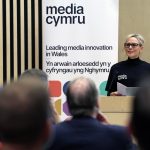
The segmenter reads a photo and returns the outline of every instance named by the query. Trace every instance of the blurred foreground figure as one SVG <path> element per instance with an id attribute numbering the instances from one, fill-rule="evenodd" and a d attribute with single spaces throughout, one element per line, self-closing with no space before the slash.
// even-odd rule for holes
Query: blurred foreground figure
<path id="1" fill-rule="evenodd" d="M 68 85 L 67 96 L 68 107 L 73 118 L 69 120 L 56 125 L 55 130 L 53 143 L 49 149 L 52 150 L 127 150 L 132 149 L 132 143 L 130 137 L 128 136 L 126 128 L 118 126 L 105 125 L 101 122 L 96 119 L 99 110 L 98 101 L 98 92 L 95 85 L 93 81 L 87 78 L 81 77 L 74 80 Z"/>
<path id="2" fill-rule="evenodd" d="M 51 124 L 49 120 L 49 116 L 53 115 L 52 114 L 49 102 L 49 97 L 47 88 L 45 88 L 45 85 L 37 80 L 30 80 L 18 81 L 5 86 L 1 92 L 0 95 L 0 135 L 1 145 L 0 149 L 3 150 L 43 150 L 43 148 L 48 139 L 51 132 Z"/>
<path id="3" fill-rule="evenodd" d="M 145 87 L 142 87 L 137 93 L 134 99 L 133 100 L 133 105 L 132 109 L 133 113 L 132 114 L 130 123 L 131 131 L 136 139 L 139 146 L 139 150 L 150 150 L 150 85 L 147 85 L 150 83 L 150 79 L 149 82 L 147 79 L 147 84 L 145 81 Z"/>
<path id="4" fill-rule="evenodd" d="M 48 86 L 48 79 L 47 74 L 43 71 L 39 69 L 28 69 L 30 70 L 26 70 L 21 74 L 20 79 L 33 78 L 31 77 L 38 79 L 44 83 L 45 83 L 46 86 Z"/>
<path id="5" fill-rule="evenodd" d="M 45 85 L 48 89 L 48 79 L 47 74 L 43 71 L 39 69 L 30 69 L 28 70 L 27 70 L 21 74 L 20 79 L 22 80 L 30 78 L 30 79 L 34 78 L 32 79 L 37 79 L 41 81 L 41 83 L 42 81 L 44 85 L 45 83 Z M 55 108 L 53 107 L 52 106 L 53 111 L 52 109 L 52 117 L 51 119 L 54 125 L 55 124 L 59 122 L 60 122 L 59 116 Z"/>

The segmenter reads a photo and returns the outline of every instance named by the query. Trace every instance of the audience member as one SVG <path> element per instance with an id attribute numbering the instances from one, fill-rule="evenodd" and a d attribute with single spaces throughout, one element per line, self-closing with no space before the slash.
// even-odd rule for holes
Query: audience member
<path id="1" fill-rule="evenodd" d="M 48 86 L 48 79 L 47 74 L 43 71 L 39 69 L 28 69 L 30 70 L 26 70 L 21 74 L 20 79 L 31 78 L 32 77 L 40 80 L 47 85 L 45 86 Z"/>
<path id="2" fill-rule="evenodd" d="M 133 98 L 133 103 L 132 110 L 133 112 L 131 116 L 130 127 L 131 131 L 133 134 L 140 148 L 138 149 L 143 150 L 150 150 L 150 84 L 148 88 L 148 83 L 150 83 L 150 80 L 147 80 L 147 84 L 145 81 L 145 87 L 140 88 L 138 92 L 136 94 L 134 100 Z"/>
<path id="3" fill-rule="evenodd" d="M 20 79 L 33 78 L 34 78 L 38 79 L 44 83 L 47 87 L 48 89 L 48 79 L 47 74 L 43 71 L 39 69 L 31 69 L 27 70 L 21 74 Z M 52 115 L 53 113 L 52 118 L 53 124 L 55 124 L 59 122 L 60 122 L 59 116 L 55 108 L 53 106 L 53 110 L 52 113 L 53 111 Z"/>
<path id="4" fill-rule="evenodd" d="M 5 86 L 4 87 L 0 94 L 0 140 L 1 138 L 0 149 L 3 150 L 42 150 L 49 138 L 49 134 L 51 133 L 51 124 L 48 118 L 48 117 L 52 115 L 51 108 L 49 102 L 49 97 L 47 88 L 40 82 L 34 79 L 30 80 L 18 81 Z"/>
<path id="5" fill-rule="evenodd" d="M 54 150 L 108 150 L 131 150 L 133 147 L 131 140 L 127 132 L 127 129 L 119 126 L 105 125 L 96 119 L 99 108 L 98 105 L 98 92 L 95 85 L 93 81 L 87 78 L 81 77 L 70 82 L 68 86 L 67 93 L 67 99 L 68 105 L 70 112 L 73 117 L 71 120 L 65 121 L 55 126 L 55 130 L 53 139 L 53 143 L 49 149 Z"/>

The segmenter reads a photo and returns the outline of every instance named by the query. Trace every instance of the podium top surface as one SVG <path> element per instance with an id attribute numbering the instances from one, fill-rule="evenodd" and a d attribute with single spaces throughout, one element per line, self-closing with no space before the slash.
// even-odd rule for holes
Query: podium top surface
<path id="1" fill-rule="evenodd" d="M 102 112 L 111 113 L 131 113 L 131 109 L 132 101 L 133 97 L 131 96 L 101 96 L 99 101 L 100 109 Z"/>

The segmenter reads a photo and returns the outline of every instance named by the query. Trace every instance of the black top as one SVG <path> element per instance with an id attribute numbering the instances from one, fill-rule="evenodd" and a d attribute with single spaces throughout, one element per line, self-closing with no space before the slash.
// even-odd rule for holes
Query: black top
<path id="1" fill-rule="evenodd" d="M 134 59 L 130 59 L 128 58 L 127 60 L 117 63 L 112 66 L 109 74 L 108 81 L 106 87 L 106 91 L 108 91 L 108 94 L 106 95 L 110 95 L 111 92 L 117 91 L 117 82 L 118 82 L 128 87 L 137 87 L 141 79 L 142 79 L 148 74 L 150 74 L 150 64 L 146 62 L 141 60 L 138 58 Z"/>

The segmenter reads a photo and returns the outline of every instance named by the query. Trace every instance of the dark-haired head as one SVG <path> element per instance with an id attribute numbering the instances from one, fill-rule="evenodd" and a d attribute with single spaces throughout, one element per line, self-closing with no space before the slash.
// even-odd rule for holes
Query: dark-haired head
<path id="1" fill-rule="evenodd" d="M 25 80 L 22 81 L 18 81 L 5 86 L 1 92 L 0 95 L 0 137 L 2 142 L 6 143 L 24 145 L 31 145 L 35 143 L 39 138 L 42 138 L 43 132 L 47 126 L 48 121 L 48 117 L 52 114 L 50 107 L 48 90 L 42 82 L 35 80 Z"/>
<path id="2" fill-rule="evenodd" d="M 150 87 L 141 87 L 137 92 L 134 99 L 133 100 L 132 110 L 133 112 L 131 118 L 131 126 L 133 134 L 137 140 L 138 143 L 141 149 L 145 150 L 149 150 L 150 148 L 150 141 L 149 143 L 150 135 Z"/>

